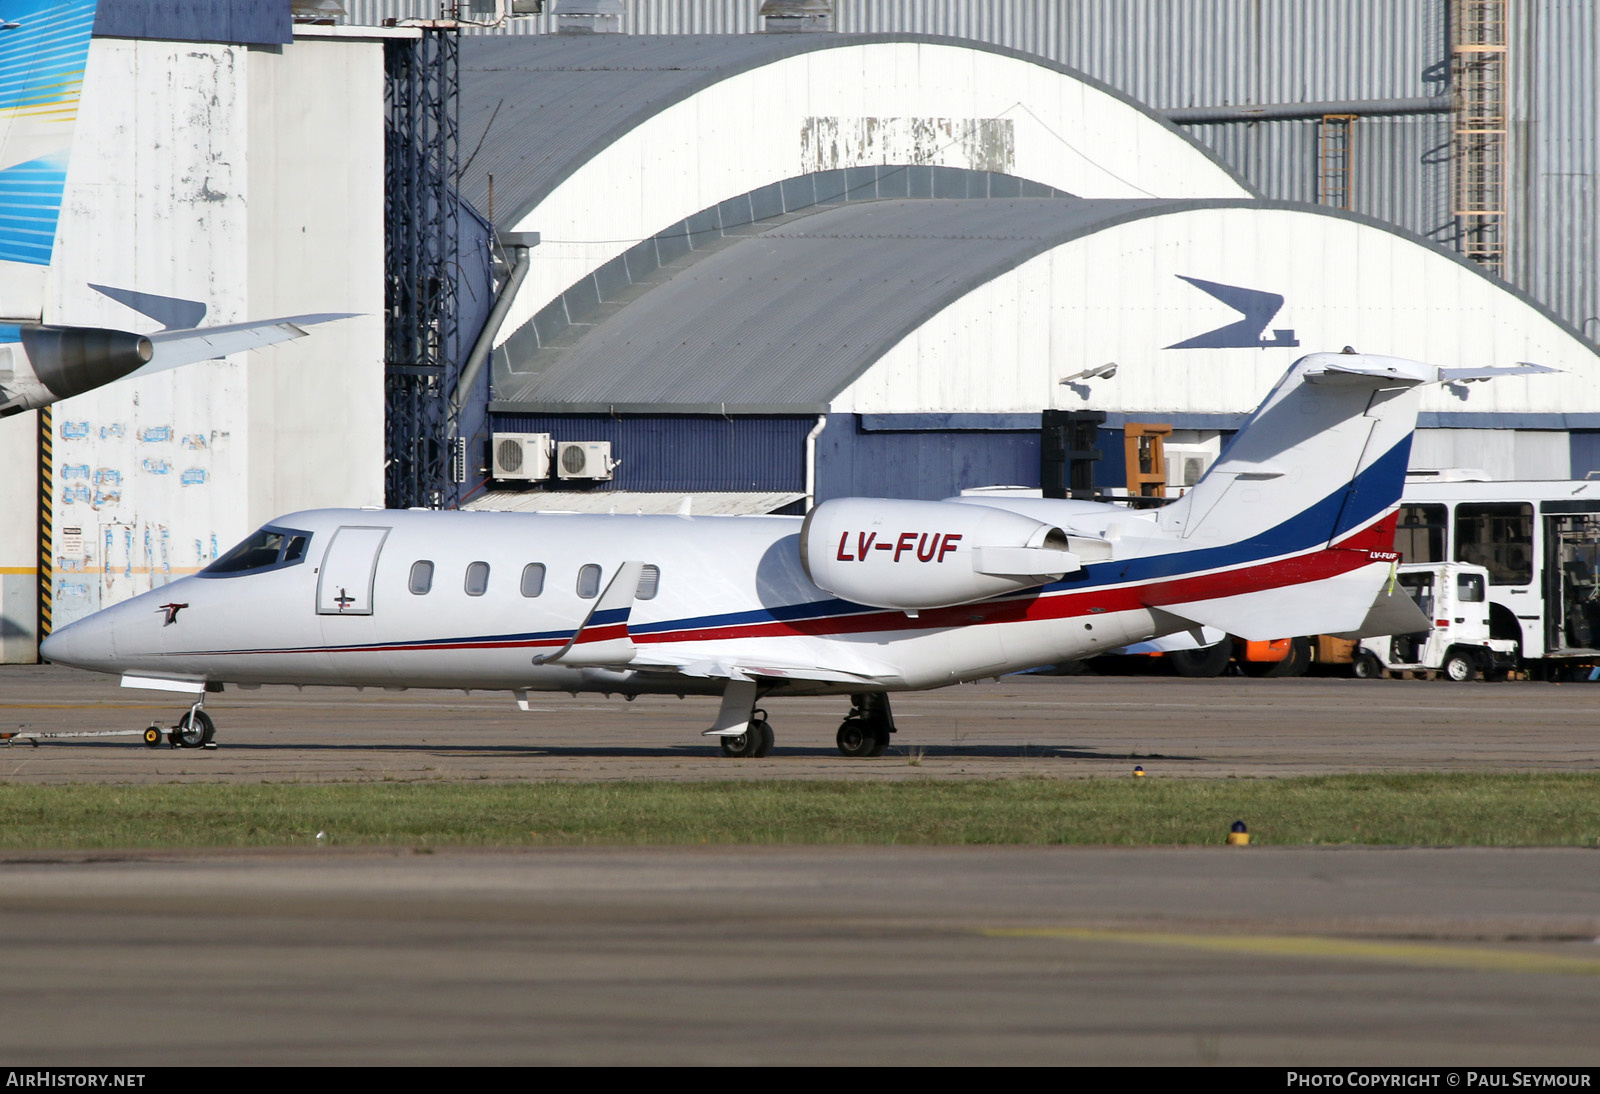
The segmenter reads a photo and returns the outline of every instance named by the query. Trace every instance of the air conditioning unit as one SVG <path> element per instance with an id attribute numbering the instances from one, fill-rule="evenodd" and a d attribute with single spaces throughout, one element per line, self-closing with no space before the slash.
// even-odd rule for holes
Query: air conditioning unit
<path id="1" fill-rule="evenodd" d="M 559 479 L 579 479 L 610 480 L 616 463 L 612 458 L 610 442 L 598 441 L 573 441 L 569 442 L 558 442 L 556 456 L 556 473 Z"/>
<path id="2" fill-rule="evenodd" d="M 544 433 L 497 433 L 492 433 L 492 471 L 494 479 L 536 481 L 550 478 L 551 435 Z"/>
<path id="3" fill-rule="evenodd" d="M 1216 458 L 1216 453 L 1211 447 L 1203 444 L 1173 443 L 1169 442 L 1164 447 L 1167 470 L 1168 497 L 1175 497 L 1178 490 L 1194 486 Z"/>

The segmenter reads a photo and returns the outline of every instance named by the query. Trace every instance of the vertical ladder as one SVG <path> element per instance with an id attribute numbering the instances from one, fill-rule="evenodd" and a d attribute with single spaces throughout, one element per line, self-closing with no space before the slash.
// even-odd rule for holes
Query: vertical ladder
<path id="1" fill-rule="evenodd" d="M 1503 275 L 1506 252 L 1506 175 L 1507 153 L 1506 88 L 1506 0 L 1461 0 L 1456 7 L 1452 51 L 1453 119 L 1453 210 L 1460 227 L 1463 253 L 1497 275 Z"/>
<path id="2" fill-rule="evenodd" d="M 1320 123 L 1318 154 L 1318 204 L 1348 210 L 1352 208 L 1351 183 L 1353 160 L 1353 127 L 1357 116 L 1352 114 L 1329 114 L 1323 116 Z"/>

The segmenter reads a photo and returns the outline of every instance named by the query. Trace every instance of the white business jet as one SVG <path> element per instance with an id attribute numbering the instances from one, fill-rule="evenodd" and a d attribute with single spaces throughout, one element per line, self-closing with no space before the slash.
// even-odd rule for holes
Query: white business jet
<path id="1" fill-rule="evenodd" d="M 936 502 L 853 498 L 824 501 L 806 516 L 680 517 L 429 511 L 317 510 L 290 514 L 262 528 L 204 570 L 73 623 L 46 639 L 40 653 L 50 661 L 124 675 L 124 685 L 189 692 L 192 704 L 169 736 L 174 745 L 203 746 L 215 729 L 200 704 L 223 685 L 300 684 L 507 690 L 526 710 L 530 691 L 722 695 L 712 734 L 728 756 L 762 756 L 774 738 L 760 703 L 784 696 L 844 694 L 854 701 L 836 740 L 846 756 L 879 756 L 894 730 L 887 693 L 933 688 L 1085 656 L 1165 636 L 1177 647 L 1228 634 L 1261 639 L 1304 633 L 1385 634 L 1427 626 L 1393 581 L 1395 519 L 1422 387 L 1435 381 L 1548 369 L 1461 370 L 1349 352 L 1306 356 L 1292 366 L 1202 480 L 1182 498 L 1159 510 L 1134 511 L 1101 502 L 967 497 Z"/>

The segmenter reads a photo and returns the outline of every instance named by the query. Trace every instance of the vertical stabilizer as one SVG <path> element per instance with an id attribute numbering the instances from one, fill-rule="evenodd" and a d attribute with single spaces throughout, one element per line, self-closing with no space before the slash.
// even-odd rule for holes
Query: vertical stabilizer
<path id="1" fill-rule="evenodd" d="M 1395 358 L 1327 353 L 1309 355 L 1294 364 L 1200 482 L 1180 501 L 1160 511 L 1160 524 L 1196 548 L 1247 540 L 1256 544 L 1261 555 L 1296 552 L 1339 541 L 1374 523 L 1397 504 L 1403 484 L 1422 386 L 1437 379 L 1437 368 Z"/>
<path id="2" fill-rule="evenodd" d="M 37 323 L 42 317 L 45 277 L 51 259 L 96 6 L 95 0 L 8 0 L 0 11 L 0 318 Z"/>

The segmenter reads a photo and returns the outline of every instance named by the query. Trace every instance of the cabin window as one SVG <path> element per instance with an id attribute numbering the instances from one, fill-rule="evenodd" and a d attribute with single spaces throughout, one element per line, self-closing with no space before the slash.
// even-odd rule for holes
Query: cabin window
<path id="1" fill-rule="evenodd" d="M 1489 570 L 1491 585 L 1526 585 L 1532 581 L 1533 537 L 1533 506 L 1529 503 L 1462 503 L 1457 505 L 1455 522 L 1456 560 L 1484 566 Z"/>
<path id="2" fill-rule="evenodd" d="M 295 565 L 304 560 L 311 533 L 289 529 L 263 527 L 199 572 L 198 576 L 212 578 L 233 577 Z"/>
<path id="3" fill-rule="evenodd" d="M 1447 561 L 1445 543 L 1448 520 L 1446 506 L 1441 504 L 1409 504 L 1400 506 L 1395 546 L 1403 563 L 1431 563 Z"/>
<path id="4" fill-rule="evenodd" d="M 434 571 L 434 565 L 432 561 L 420 560 L 415 562 L 411 568 L 409 580 L 409 591 L 416 595 L 424 595 L 430 592 Z"/>
<path id="5" fill-rule="evenodd" d="M 545 565 L 540 563 L 530 563 L 523 568 L 521 579 L 521 595 L 530 598 L 541 596 L 545 578 Z"/>
<path id="6" fill-rule="evenodd" d="M 481 561 L 477 561 L 470 564 L 467 568 L 464 588 L 468 596 L 482 596 L 486 592 L 490 569 L 489 563 Z"/>
<path id="7" fill-rule="evenodd" d="M 647 564 L 643 566 L 637 590 L 637 600 L 653 600 L 659 591 L 660 571 L 658 565 Z"/>
<path id="8" fill-rule="evenodd" d="M 600 566 L 596 564 L 586 564 L 579 569 L 577 580 L 577 594 L 583 599 L 591 599 L 598 596 L 602 571 Z"/>
<path id="9" fill-rule="evenodd" d="M 1485 601 L 1485 589 L 1482 575 L 1476 574 L 1457 574 L 1457 596 L 1459 601 L 1463 603 L 1481 603 Z"/>

